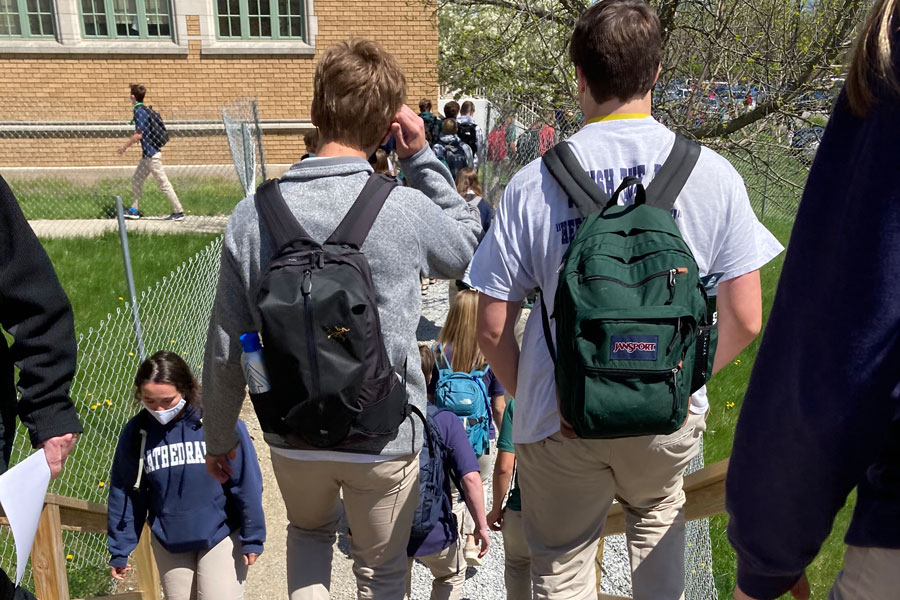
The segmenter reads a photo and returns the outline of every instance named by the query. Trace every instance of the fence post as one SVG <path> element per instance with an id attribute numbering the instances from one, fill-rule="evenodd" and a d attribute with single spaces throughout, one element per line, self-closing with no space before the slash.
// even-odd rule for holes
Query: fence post
<path id="1" fill-rule="evenodd" d="M 42 600 L 69 600 L 69 591 L 66 572 L 65 555 L 62 539 L 62 531 L 59 506 L 54 504 L 45 504 L 42 511 L 31 554 L 32 562 L 32 570 L 35 587 L 35 595 Z"/>
<path id="2" fill-rule="evenodd" d="M 116 196 L 117 217 L 118 221 L 121 245 L 124 259 L 126 280 L 131 301 L 130 301 L 139 358 L 143 362 L 146 356 L 146 354 L 143 338 L 138 306 L 130 257 L 129 247 L 127 237 L 127 232 L 124 219 L 123 205 L 121 196 Z"/>
<path id="3" fill-rule="evenodd" d="M 251 103 L 255 127 L 261 172 L 263 181 L 267 180 L 267 173 L 264 155 L 262 134 L 258 111 L 258 99 L 253 99 Z"/>
<path id="4" fill-rule="evenodd" d="M 241 122 L 241 131 L 243 150 L 245 180 L 246 182 L 245 195 L 251 195 L 256 187 L 255 172 L 255 154 L 252 150 L 248 124 Z"/>
<path id="5" fill-rule="evenodd" d="M 142 600 L 160 600 L 161 596 L 160 591 L 160 580 L 157 565 L 152 550 L 150 540 L 151 533 L 149 528 L 145 523 L 139 543 L 134 553 L 134 559 L 137 570 L 138 583 Z"/>

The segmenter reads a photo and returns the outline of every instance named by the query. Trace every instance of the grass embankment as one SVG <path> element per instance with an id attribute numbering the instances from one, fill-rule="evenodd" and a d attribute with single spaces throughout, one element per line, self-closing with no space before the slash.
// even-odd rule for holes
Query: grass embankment
<path id="1" fill-rule="evenodd" d="M 121 196 L 126 207 L 131 205 L 132 195 L 130 178 L 103 179 L 92 184 L 83 184 L 60 178 L 22 179 L 11 179 L 9 183 L 28 219 L 106 219 L 115 217 L 115 196 Z M 230 214 L 244 195 L 239 183 L 224 177 L 173 177 L 169 178 L 187 214 L 205 216 Z M 168 215 L 171 211 L 171 204 L 161 192 L 151 176 L 145 183 L 140 208 L 145 215 Z"/>
<path id="2" fill-rule="evenodd" d="M 727 458 L 731 453 L 736 424 L 755 358 L 757 354 L 762 336 L 761 334 L 734 362 L 716 375 L 709 384 L 709 395 L 712 408 L 709 417 L 707 433 L 704 438 L 705 448 L 704 457 L 707 464 Z M 849 523 L 855 496 L 852 496 L 838 516 L 831 535 L 823 546 L 821 552 L 807 571 L 812 588 L 812 598 L 824 598 L 842 566 L 844 547 L 842 539 Z M 736 579 L 736 556 L 726 537 L 727 515 L 720 515 L 710 519 L 710 530 L 713 555 L 713 565 L 716 585 L 720 599 L 731 599 Z M 764 322 L 768 319 L 784 259 L 784 252 L 761 270 Z M 792 223 L 779 219 L 766 219 L 765 224 L 786 247 L 789 239 Z M 777 497 L 779 490 L 774 489 L 770 492 Z M 771 418 L 782 418 L 783 415 L 774 414 Z M 782 598 L 791 598 L 789 593 Z"/>

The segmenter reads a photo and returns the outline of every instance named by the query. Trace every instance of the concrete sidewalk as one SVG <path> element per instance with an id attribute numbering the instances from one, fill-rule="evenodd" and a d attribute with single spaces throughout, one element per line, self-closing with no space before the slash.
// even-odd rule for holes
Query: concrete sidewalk
<path id="1" fill-rule="evenodd" d="M 166 221 L 161 218 L 142 218 L 138 220 L 126 220 L 126 228 L 128 232 L 137 233 L 166 234 L 216 234 L 224 232 L 229 216 L 187 216 L 181 221 Z M 75 219 L 73 220 L 33 220 L 29 221 L 37 237 L 46 238 L 97 237 L 110 232 L 118 232 L 118 219 Z"/>

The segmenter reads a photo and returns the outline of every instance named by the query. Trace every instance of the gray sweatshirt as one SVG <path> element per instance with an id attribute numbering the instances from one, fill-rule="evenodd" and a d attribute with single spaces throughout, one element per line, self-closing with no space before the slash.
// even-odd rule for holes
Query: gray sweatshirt
<path id="1" fill-rule="evenodd" d="M 400 162 L 411 187 L 398 187 L 390 194 L 361 249 L 371 267 L 386 350 L 396 371 L 402 375 L 406 362 L 408 401 L 425 412 L 426 392 L 416 335 L 421 312 L 420 273 L 449 280 L 461 278 L 482 233 L 478 211 L 471 209 L 454 188 L 448 170 L 427 147 L 413 157 Z M 208 332 L 203 375 L 204 403 L 204 430 L 209 454 L 224 455 L 238 443 L 236 424 L 245 396 L 245 382 L 240 364 L 241 349 L 239 336 L 246 331 L 261 331 L 261 318 L 255 302 L 260 282 L 272 253 L 269 236 L 261 227 L 252 195 L 239 203 L 229 221 L 224 237 L 219 280 Z M 297 163 L 283 176 L 280 188 L 288 206 L 311 237 L 321 243 L 334 231 L 360 192 L 372 170 L 368 162 L 360 158 L 320 158 Z M 423 444 L 422 423 L 410 416 L 391 440 L 377 439 L 335 448 L 342 451 L 398 457 L 418 452 Z M 265 434 L 266 441 L 273 446 L 290 447 L 279 435 Z"/>

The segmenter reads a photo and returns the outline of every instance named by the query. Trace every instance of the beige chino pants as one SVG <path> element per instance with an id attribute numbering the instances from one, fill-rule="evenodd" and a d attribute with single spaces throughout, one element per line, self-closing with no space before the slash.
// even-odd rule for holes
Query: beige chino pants
<path id="1" fill-rule="evenodd" d="M 411 455 L 377 463 L 360 463 L 294 460 L 272 453 L 271 458 L 274 472 L 285 503 L 289 524 L 287 530 L 287 580 L 289 600 L 328 600 L 329 594 L 333 546 L 342 512 L 340 496 L 343 492 L 343 508 L 352 531 L 350 553 L 353 559 L 359 600 L 387 600 L 404 598 L 408 568 L 407 546 L 413 517 L 418 500 L 418 455 Z"/>
<path id="2" fill-rule="evenodd" d="M 505 557 L 505 566 L 504 577 L 508 600 L 531 600 L 532 596 L 531 565 L 530 549 L 526 540 L 522 512 L 506 509 L 504 513 L 501 530 L 503 538 Z"/>
<path id="3" fill-rule="evenodd" d="M 837 577 L 829 596 L 829 600 L 888 600 L 900 597 L 900 550 L 868 547 L 848 546 L 845 555 L 844 567 Z"/>
<path id="4" fill-rule="evenodd" d="M 158 186 L 162 192 L 169 200 L 171 204 L 173 213 L 182 213 L 183 209 L 175 192 L 164 170 L 161 159 L 161 151 L 151 157 L 142 157 L 133 176 L 132 183 L 133 202 L 132 207 L 138 210 L 140 201 L 142 197 L 143 187 L 145 180 L 151 173 L 157 182 Z"/>
<path id="5" fill-rule="evenodd" d="M 238 533 L 234 532 L 214 547 L 204 551 L 180 553 L 171 553 L 164 549 L 154 535 L 151 539 L 151 544 L 158 568 L 166 600 L 241 600 L 243 596 L 243 586 L 247 576 L 248 567 L 244 563 Z"/>
<path id="6" fill-rule="evenodd" d="M 699 449 L 701 435 L 706 426 L 704 415 L 690 414 L 685 425 L 671 435 L 602 440 L 567 439 L 558 433 L 536 443 L 516 444 L 519 479 L 523 500 L 523 513 L 526 535 L 531 552 L 534 598 L 541 600 L 596 600 L 595 556 L 607 514 L 614 498 L 621 503 L 626 515 L 626 533 L 631 567 L 634 600 L 679 600 L 684 598 L 684 553 L 685 537 L 683 473 Z"/>
<path id="7" fill-rule="evenodd" d="M 430 600 L 458 600 L 462 594 L 462 589 L 465 582 L 467 565 L 464 556 L 464 540 L 458 539 L 442 551 L 421 557 L 409 558 L 409 569 L 407 573 L 407 597 L 411 598 L 411 572 L 414 561 L 418 560 L 429 568 L 434 578 Z"/>

